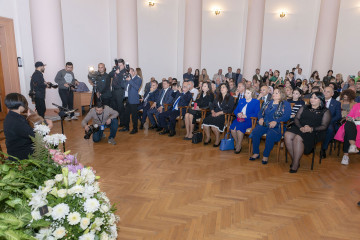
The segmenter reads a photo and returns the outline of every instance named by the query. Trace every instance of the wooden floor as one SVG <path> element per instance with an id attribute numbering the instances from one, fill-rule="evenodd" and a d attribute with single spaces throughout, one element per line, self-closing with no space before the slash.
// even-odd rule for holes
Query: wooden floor
<path id="1" fill-rule="evenodd" d="M 83 130 L 80 125 L 80 121 L 65 122 L 65 133 L 68 137 L 67 146 L 73 153 L 78 152 L 82 162 L 95 168 L 101 177 L 101 189 L 106 191 L 112 202 L 118 204 L 118 214 L 121 218 L 119 225 L 119 239 L 169 239 L 173 240 L 200 239 L 212 240 L 241 239 L 360 239 L 360 208 L 356 205 L 360 198 L 360 155 L 351 155 L 350 166 L 341 166 L 339 157 L 332 156 L 324 159 L 321 165 L 316 162 L 314 170 L 310 171 L 310 157 L 303 157 L 300 169 L 297 174 L 288 174 L 289 164 L 285 164 L 284 152 L 282 150 L 280 164 L 276 163 L 274 154 L 270 156 L 269 165 L 262 165 L 259 160 L 252 162 L 248 160 L 247 139 L 244 140 L 243 152 L 236 156 L 232 151 L 222 152 L 215 148 L 182 140 L 183 133 L 172 138 L 160 136 L 154 131 L 140 130 L 139 134 L 118 133 L 116 140 L 118 144 L 113 146 L 104 141 L 97 144 L 83 139 Z M 60 123 L 56 122 L 54 131 L 60 131 Z"/>

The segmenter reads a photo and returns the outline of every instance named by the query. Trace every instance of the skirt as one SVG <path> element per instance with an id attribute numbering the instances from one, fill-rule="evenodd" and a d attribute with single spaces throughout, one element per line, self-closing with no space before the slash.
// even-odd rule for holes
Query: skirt
<path id="1" fill-rule="evenodd" d="M 286 130 L 300 136 L 303 140 L 304 148 L 304 154 L 306 155 L 311 153 L 315 145 L 319 142 L 325 141 L 324 140 L 326 135 L 326 131 L 316 132 L 308 133 L 310 132 L 305 133 L 301 132 L 299 128 L 295 125 L 292 125 L 291 127 Z"/>
<path id="2" fill-rule="evenodd" d="M 196 124 L 196 120 L 201 118 L 201 110 L 197 110 L 189 109 L 188 112 L 189 114 L 193 115 L 193 117 L 192 124 Z"/>
<path id="3" fill-rule="evenodd" d="M 225 128 L 225 115 L 221 115 L 216 117 L 214 117 L 210 115 L 211 116 L 207 116 L 203 121 L 202 127 L 205 126 L 213 127 L 217 128 L 220 132 L 224 132 Z"/>

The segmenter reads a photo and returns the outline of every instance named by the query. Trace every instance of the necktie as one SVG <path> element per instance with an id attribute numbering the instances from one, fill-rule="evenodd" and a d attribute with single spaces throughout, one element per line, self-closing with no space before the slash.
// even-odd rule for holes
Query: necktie
<path id="1" fill-rule="evenodd" d="M 181 96 L 179 96 L 175 102 L 173 106 L 173 110 L 177 110 L 177 106 L 180 100 Z"/>
<path id="2" fill-rule="evenodd" d="M 165 95 L 166 90 L 163 90 L 160 102 L 160 105 L 162 105 L 163 99 Z"/>

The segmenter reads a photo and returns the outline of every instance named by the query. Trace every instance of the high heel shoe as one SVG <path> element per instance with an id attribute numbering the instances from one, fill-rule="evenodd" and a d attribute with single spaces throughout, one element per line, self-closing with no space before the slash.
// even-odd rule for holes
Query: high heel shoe
<path id="1" fill-rule="evenodd" d="M 234 150 L 235 155 L 236 154 L 239 154 L 241 152 L 242 148 L 241 147 L 239 151 Z"/>
<path id="2" fill-rule="evenodd" d="M 217 143 L 219 144 L 214 144 L 213 147 L 216 148 L 214 147 L 219 147 L 221 142 Z"/>
<path id="3" fill-rule="evenodd" d="M 260 156 L 259 154 L 256 158 L 250 157 L 249 160 L 252 161 L 253 161 L 260 158 Z"/>
<path id="4" fill-rule="evenodd" d="M 204 142 L 204 145 L 209 145 L 207 144 L 211 143 L 211 138 L 208 142 Z"/>
<path id="5" fill-rule="evenodd" d="M 264 161 L 265 160 L 262 160 L 262 164 L 265 165 L 268 163 L 268 160 Z"/>
<path id="6" fill-rule="evenodd" d="M 297 172 L 300 167 L 300 163 L 297 169 L 296 170 L 290 169 L 292 168 L 292 164 L 291 163 L 289 173 L 297 173 Z"/>

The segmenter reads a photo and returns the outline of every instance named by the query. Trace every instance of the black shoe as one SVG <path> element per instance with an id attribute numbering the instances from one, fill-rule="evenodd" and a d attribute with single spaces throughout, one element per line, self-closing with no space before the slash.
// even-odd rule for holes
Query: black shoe
<path id="1" fill-rule="evenodd" d="M 142 130 L 143 128 L 143 124 L 141 122 L 139 129 Z"/>
<path id="2" fill-rule="evenodd" d="M 220 143 L 222 142 L 217 143 L 219 144 L 213 144 L 213 148 L 214 146 L 215 148 L 220 146 Z"/>
<path id="3" fill-rule="evenodd" d="M 267 161 L 262 160 L 262 164 L 265 165 L 268 163 L 268 159 Z"/>
<path id="4" fill-rule="evenodd" d="M 163 129 L 164 128 L 158 127 L 156 130 L 156 132 L 161 132 Z"/>
<path id="5" fill-rule="evenodd" d="M 160 135 L 164 135 L 169 133 L 169 130 L 165 130 L 165 128 L 163 131 L 158 134 Z"/>
<path id="6" fill-rule="evenodd" d="M 139 131 L 137 129 L 133 129 L 130 133 L 131 134 L 135 134 Z"/>
<path id="7" fill-rule="evenodd" d="M 241 147 L 239 151 L 234 150 L 235 155 L 236 154 L 240 154 L 240 153 L 242 149 Z"/>
<path id="8" fill-rule="evenodd" d="M 176 135 L 176 131 L 172 130 L 171 130 L 168 136 L 171 137 L 175 136 Z"/>
<path id="9" fill-rule="evenodd" d="M 298 169 L 295 170 L 291 169 L 290 168 L 289 173 L 297 173 L 297 171 Z"/>
<path id="10" fill-rule="evenodd" d="M 255 160 L 260 158 L 260 153 L 256 158 L 250 157 L 249 160 L 251 161 L 255 161 Z"/>
<path id="11" fill-rule="evenodd" d="M 209 145 L 207 144 L 211 143 L 211 138 L 208 142 L 204 142 L 204 145 Z"/>
<path id="12" fill-rule="evenodd" d="M 123 127 L 125 128 L 122 128 L 118 131 L 120 132 L 124 132 L 129 131 L 129 128 Z"/>
<path id="13" fill-rule="evenodd" d="M 324 158 L 322 159 L 326 158 L 326 150 L 321 150 L 321 154 L 320 152 L 322 158 Z"/>
<path id="14" fill-rule="evenodd" d="M 357 204 L 360 208 L 360 200 Z"/>
<path id="15" fill-rule="evenodd" d="M 152 130 L 157 128 L 157 126 L 156 125 L 152 125 L 152 126 L 148 128 Z"/>

